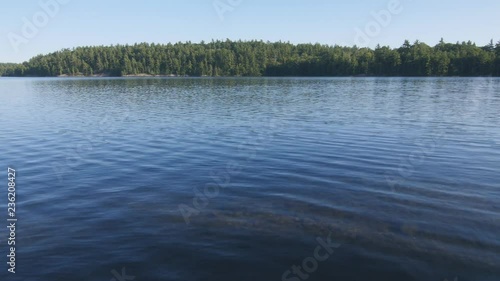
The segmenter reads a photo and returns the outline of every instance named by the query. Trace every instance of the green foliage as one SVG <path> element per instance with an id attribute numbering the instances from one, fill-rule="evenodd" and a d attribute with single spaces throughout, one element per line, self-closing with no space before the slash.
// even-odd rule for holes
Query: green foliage
<path id="1" fill-rule="evenodd" d="M 394 49 L 378 46 L 374 50 L 367 48 L 332 46 L 317 44 L 302 44 L 296 45 L 284 42 L 242 41 L 233 42 L 228 40 L 196 43 L 156 44 L 143 43 L 132 45 L 100 46 L 65 49 L 46 55 L 39 55 L 22 64 L 0 64 L 0 76 L 90 76 L 94 75 L 117 76 L 147 74 L 147 75 L 208 76 L 369 76 L 500 76 L 500 42 L 495 45 L 492 40 L 487 46 L 478 47 L 470 41 L 456 44 L 445 43 L 443 39 L 434 47 L 418 41 L 412 44 L 406 40 L 400 48 Z"/>
<path id="2" fill-rule="evenodd" d="M 24 69 L 23 65 L 19 64 L 11 63 L 0 63 L 0 76 L 22 76 L 23 74 L 23 69 Z"/>

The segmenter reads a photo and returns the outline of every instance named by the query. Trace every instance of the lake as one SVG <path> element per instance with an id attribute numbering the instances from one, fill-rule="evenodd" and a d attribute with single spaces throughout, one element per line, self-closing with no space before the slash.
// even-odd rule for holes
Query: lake
<path id="1" fill-rule="evenodd" d="M 3 216 L 7 220 L 7 167 L 16 169 L 16 275 L 4 269 L 1 280 L 100 280 L 104 281 L 185 280 L 366 280 L 429 281 L 500 280 L 500 79 L 494 78 L 93 78 L 0 78 L 0 144 L 3 187 L 0 192 Z M 9 233 L 4 228 L 0 248 L 3 263 L 7 262 Z"/>

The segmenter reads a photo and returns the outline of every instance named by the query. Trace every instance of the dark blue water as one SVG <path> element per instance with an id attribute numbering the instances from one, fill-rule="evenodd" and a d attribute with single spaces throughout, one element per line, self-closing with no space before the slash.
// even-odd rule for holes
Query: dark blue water
<path id="1" fill-rule="evenodd" d="M 0 191 L 3 224 L 7 225 L 7 167 L 17 170 L 16 275 L 8 273 L 6 263 L 8 230 L 3 226 L 0 245 L 3 268 L 0 280 L 103 280 L 215 280 L 393 280 L 397 281 L 500 280 L 500 80 L 490 78 L 242 79 L 187 79 L 5 79 L 0 80 L 0 167 L 3 186 Z"/>

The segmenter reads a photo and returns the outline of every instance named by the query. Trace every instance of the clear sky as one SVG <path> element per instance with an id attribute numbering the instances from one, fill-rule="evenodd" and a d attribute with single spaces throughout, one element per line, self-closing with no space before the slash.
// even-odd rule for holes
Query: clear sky
<path id="1" fill-rule="evenodd" d="M 0 0 L 0 62 L 22 62 L 37 54 L 43 54 L 66 48 L 88 45 L 132 44 L 138 42 L 163 43 L 183 41 L 199 42 L 203 40 L 219 39 L 244 40 L 257 39 L 267 41 L 289 41 L 293 43 L 310 43 L 374 46 L 378 43 L 395 47 L 401 46 L 405 39 L 412 41 L 418 40 L 434 45 L 443 37 L 448 42 L 472 40 L 480 45 L 485 45 L 492 39 L 500 41 L 500 0 L 479 0 L 475 1 L 455 0 L 300 0 L 144 0 Z M 372 13 L 382 11 L 381 16 L 376 20 Z M 40 3 L 51 3 L 47 9 Z"/>

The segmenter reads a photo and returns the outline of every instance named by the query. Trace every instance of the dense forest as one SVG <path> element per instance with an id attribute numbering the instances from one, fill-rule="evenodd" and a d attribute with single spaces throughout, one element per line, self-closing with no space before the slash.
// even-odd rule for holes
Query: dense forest
<path id="1" fill-rule="evenodd" d="M 216 76 L 500 76 L 500 41 L 495 45 L 492 40 L 490 44 L 482 47 L 471 42 L 445 43 L 443 39 L 433 47 L 418 41 L 412 44 L 406 40 L 401 47 L 395 49 L 378 46 L 374 49 L 367 48 L 335 46 L 316 44 L 294 44 L 283 42 L 243 41 L 233 41 L 228 40 L 197 43 L 155 44 L 144 43 L 132 45 L 124 45 L 85 47 L 66 49 L 46 55 L 39 55 L 21 64 L 0 64 L 0 76 L 114 76 L 137 75 Z"/>

